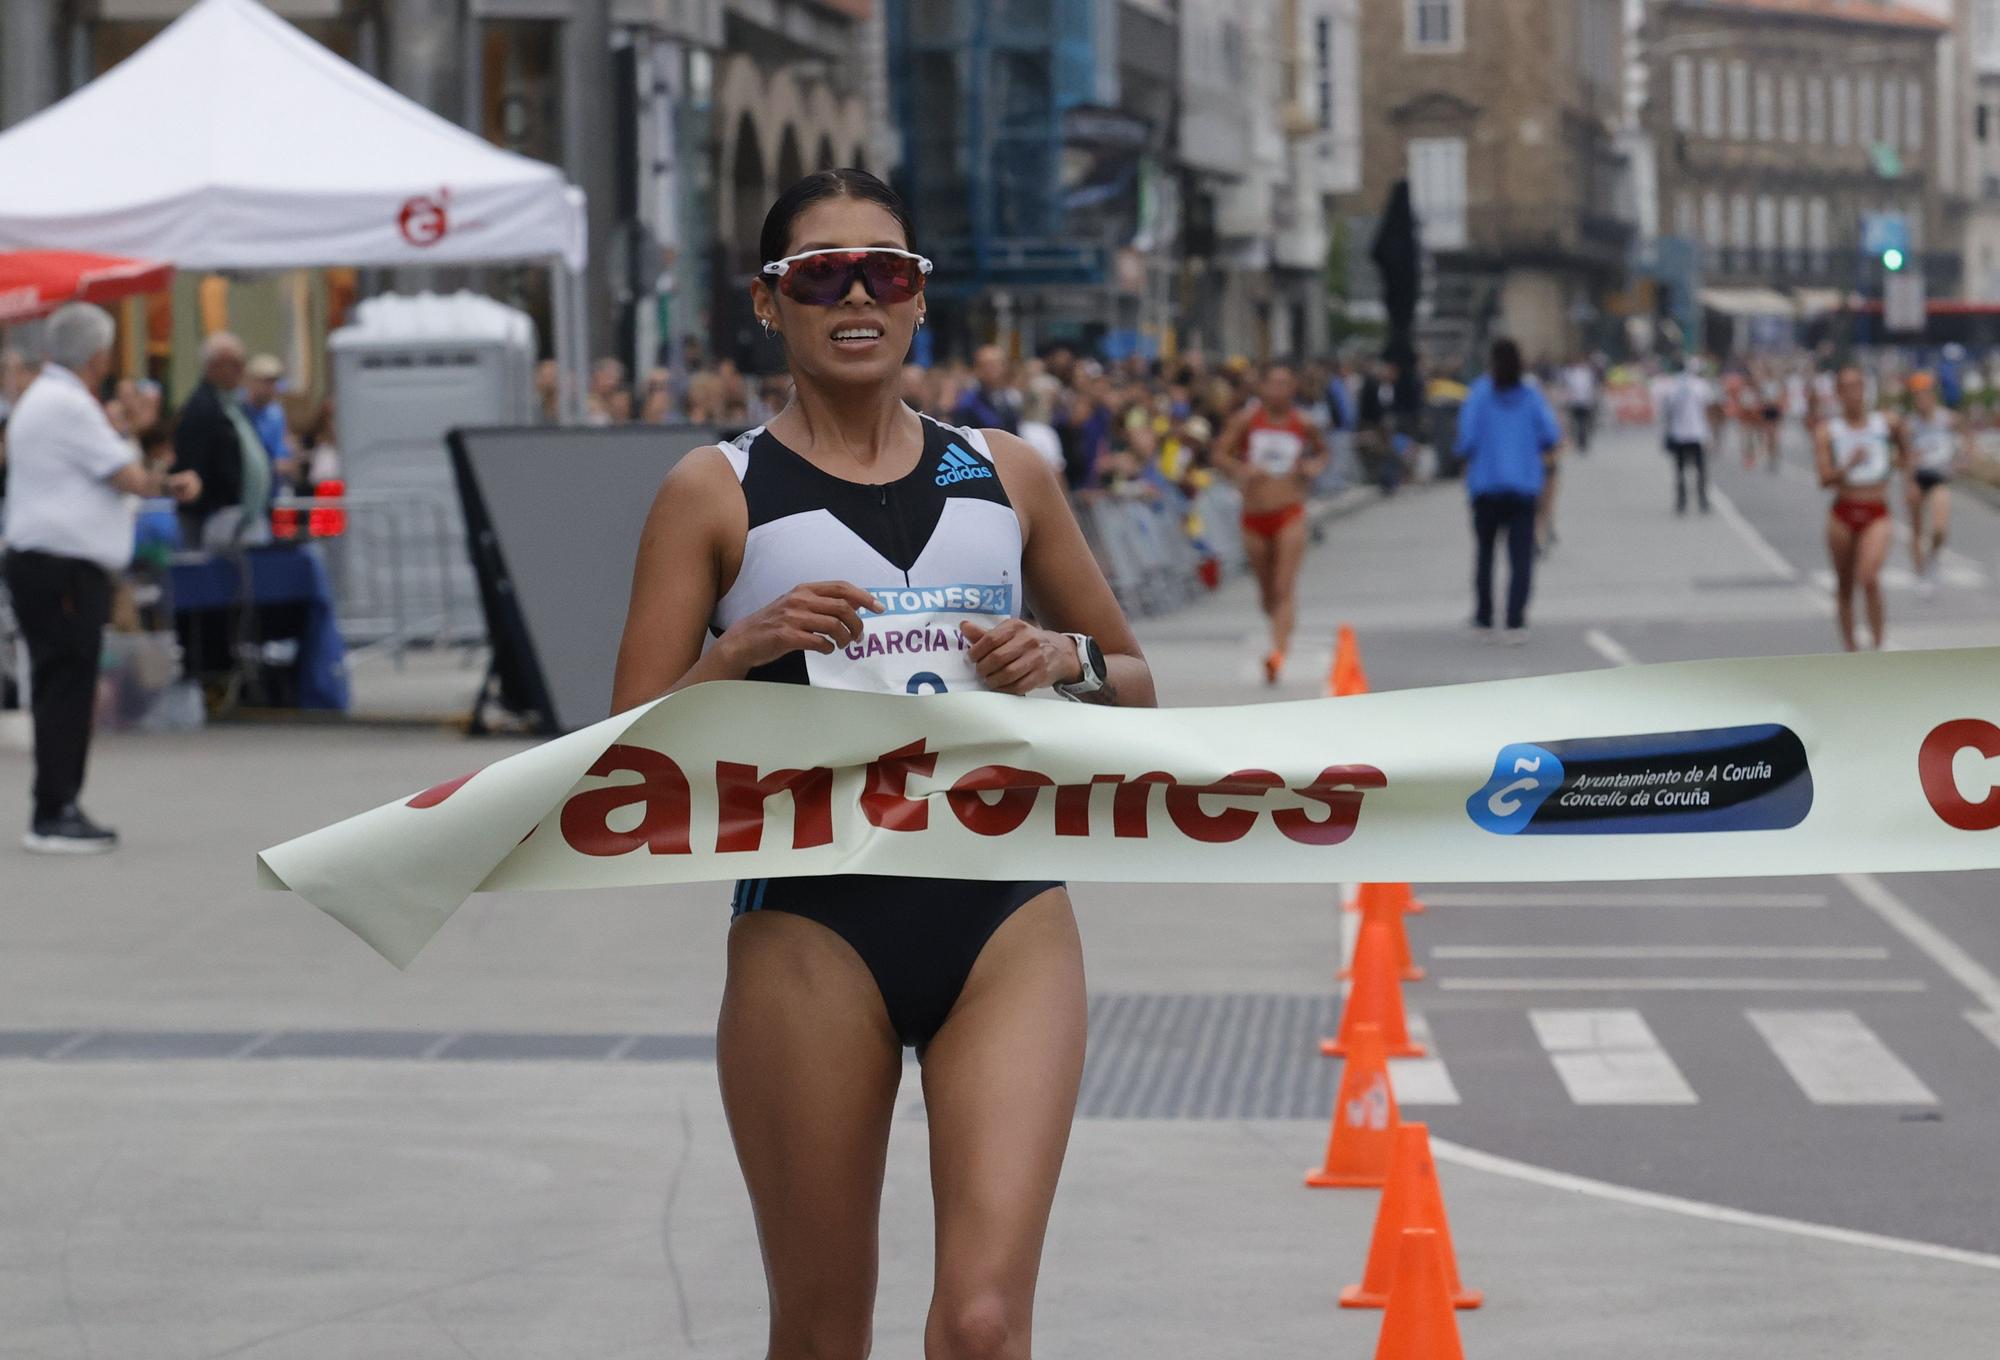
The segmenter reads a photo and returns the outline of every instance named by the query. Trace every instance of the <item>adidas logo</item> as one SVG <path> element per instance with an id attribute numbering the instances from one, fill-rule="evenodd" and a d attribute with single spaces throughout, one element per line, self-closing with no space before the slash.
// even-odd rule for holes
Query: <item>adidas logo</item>
<path id="1" fill-rule="evenodd" d="M 935 484 L 944 487 L 962 481 L 983 478 L 990 478 L 995 475 L 992 467 L 974 457 L 954 442 L 947 447 L 942 459 L 943 469 L 935 479 Z"/>

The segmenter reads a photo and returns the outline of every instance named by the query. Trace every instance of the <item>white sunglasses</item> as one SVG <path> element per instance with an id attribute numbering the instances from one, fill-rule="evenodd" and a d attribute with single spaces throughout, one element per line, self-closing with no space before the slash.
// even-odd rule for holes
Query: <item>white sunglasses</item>
<path id="1" fill-rule="evenodd" d="M 818 306 L 834 305 L 846 296 L 857 278 L 875 301 L 889 305 L 908 301 L 921 293 L 934 266 L 930 259 L 902 249 L 883 247 L 846 248 L 836 247 L 812 250 L 766 263 L 759 272 L 776 280 L 776 289 L 795 302 Z"/>

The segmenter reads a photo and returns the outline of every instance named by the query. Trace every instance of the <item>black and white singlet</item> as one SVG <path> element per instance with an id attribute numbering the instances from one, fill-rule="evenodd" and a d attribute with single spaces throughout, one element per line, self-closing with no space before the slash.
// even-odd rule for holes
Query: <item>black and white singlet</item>
<path id="1" fill-rule="evenodd" d="M 981 687 L 958 626 L 965 618 L 988 627 L 1021 613 L 1021 523 L 1003 488 L 982 434 L 923 418 L 924 446 L 914 470 L 892 483 L 854 483 L 821 470 L 760 427 L 721 447 L 741 483 L 749 515 L 742 565 L 716 609 L 711 628 L 718 634 L 803 583 L 841 579 L 867 590 L 887 606 L 883 615 L 865 614 L 861 641 L 828 654 L 794 652 L 750 671 L 748 679 L 921 695 Z M 819 921 L 846 940 L 872 972 L 901 1042 L 923 1049 L 944 1022 L 988 938 L 1019 906 L 1058 884 L 1048 881 L 996 882 L 862 875 L 739 881 L 733 902 L 734 914 L 773 909 Z"/>

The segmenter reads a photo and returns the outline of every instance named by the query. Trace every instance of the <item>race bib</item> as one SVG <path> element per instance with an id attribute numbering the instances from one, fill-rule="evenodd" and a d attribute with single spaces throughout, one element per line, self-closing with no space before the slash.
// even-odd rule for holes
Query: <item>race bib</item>
<path id="1" fill-rule="evenodd" d="M 1276 477 L 1287 476 L 1294 470 L 1302 454 L 1304 442 L 1300 436 L 1290 431 L 1281 429 L 1254 429 L 1249 434 L 1247 452 L 1250 465 L 1264 475 Z"/>
<path id="2" fill-rule="evenodd" d="M 857 642 L 828 654 L 807 651 L 805 657 L 810 684 L 825 688 L 911 694 L 942 693 L 985 688 L 969 655 L 971 643 L 959 629 L 966 619 L 988 629 L 1014 615 L 1014 586 L 1004 584 L 958 584 L 932 587 L 876 586 L 864 587 L 886 606 L 882 614 L 863 611 L 863 635 Z"/>

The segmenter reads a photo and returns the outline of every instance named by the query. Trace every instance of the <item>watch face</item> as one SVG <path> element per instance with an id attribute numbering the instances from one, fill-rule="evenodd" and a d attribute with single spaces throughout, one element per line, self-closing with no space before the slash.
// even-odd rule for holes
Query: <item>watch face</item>
<path id="1" fill-rule="evenodd" d="M 1100 681 L 1106 677 L 1106 663 L 1104 655 L 1099 645 L 1094 638 L 1086 637 L 1084 641 L 1087 661 L 1090 670 Z"/>

